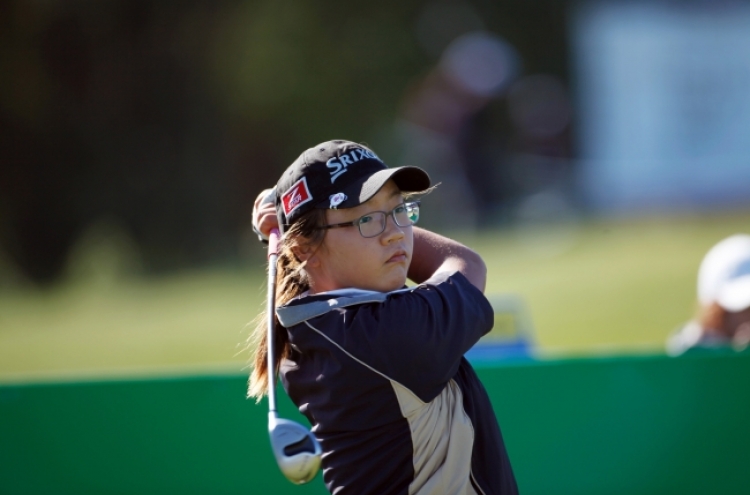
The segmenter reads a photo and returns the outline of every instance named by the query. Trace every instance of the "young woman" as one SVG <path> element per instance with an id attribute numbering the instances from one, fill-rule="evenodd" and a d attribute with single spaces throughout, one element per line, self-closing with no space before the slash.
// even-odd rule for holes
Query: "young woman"
<path id="1" fill-rule="evenodd" d="M 260 194 L 253 215 L 255 229 L 265 237 L 276 226 L 282 231 L 278 263 L 276 305 L 276 349 L 282 383 L 294 403 L 309 420 L 322 447 L 323 478 L 331 494 L 516 494 L 517 486 L 491 403 L 475 372 L 463 356 L 493 325 L 493 310 L 483 294 L 486 277 L 485 263 L 473 250 L 445 237 L 414 226 L 421 212 L 413 194 L 430 189 L 430 178 L 417 167 L 388 168 L 370 149 L 350 141 L 330 141 L 306 150 L 284 173 L 273 191 Z M 256 348 L 248 395 L 261 399 L 270 381 L 266 366 L 266 317 L 255 331 Z M 407 277 L 419 285 L 406 288 Z"/>

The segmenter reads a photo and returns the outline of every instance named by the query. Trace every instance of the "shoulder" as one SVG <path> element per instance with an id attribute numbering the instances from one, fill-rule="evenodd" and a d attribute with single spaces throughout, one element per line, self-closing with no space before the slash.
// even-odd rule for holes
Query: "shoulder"
<path id="1" fill-rule="evenodd" d="M 488 300 L 459 272 L 415 286 L 388 293 L 372 293 L 359 291 L 319 294 L 278 309 L 279 319 L 288 330 L 291 342 L 302 355 L 311 359 L 315 356 L 325 356 L 323 361 L 329 364 L 333 361 L 348 362 L 344 355 L 389 379 L 401 384 L 423 399 L 433 397 L 457 372 L 462 357 L 494 324 L 494 314 Z"/>
<path id="2" fill-rule="evenodd" d="M 728 339 L 719 336 L 705 331 L 701 325 L 696 321 L 689 321 L 667 338 L 666 349 L 667 354 L 674 356 L 683 354 L 691 350 L 701 349 L 705 350 L 716 349 L 722 349 L 727 347 L 731 344 Z"/>
<path id="3" fill-rule="evenodd" d="M 447 304 L 458 310 L 463 301 L 475 304 L 480 311 L 492 313 L 492 308 L 482 292 L 475 287 L 459 272 L 443 272 L 436 275 L 423 283 L 413 287 L 407 287 L 387 293 L 350 288 L 312 295 L 295 299 L 275 310 L 281 324 L 288 328 L 297 324 L 331 313 L 343 314 L 354 311 L 358 312 L 366 307 L 376 311 L 388 310 L 393 311 L 406 310 L 412 314 L 420 306 L 444 308 Z"/>
<path id="4" fill-rule="evenodd" d="M 468 311 L 475 314 L 479 314 L 489 317 L 493 314 L 492 306 L 482 291 L 475 287 L 461 272 L 443 272 L 436 274 L 428 280 L 416 287 L 413 296 L 420 298 L 428 305 L 436 309 L 453 312 Z"/>

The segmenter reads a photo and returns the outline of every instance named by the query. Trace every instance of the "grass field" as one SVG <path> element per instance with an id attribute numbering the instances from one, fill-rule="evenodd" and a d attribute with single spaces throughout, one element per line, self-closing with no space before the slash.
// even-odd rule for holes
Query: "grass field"
<path id="1" fill-rule="evenodd" d="M 455 235 L 482 253 L 489 267 L 488 293 L 518 293 L 526 302 L 534 327 L 534 338 L 541 352 L 551 354 L 575 354 L 660 351 L 666 336 L 694 312 L 696 271 L 703 254 L 718 240 L 733 233 L 750 231 L 750 211 L 712 215 L 597 221 L 552 228 L 499 230 L 470 237 Z M 239 371 L 245 366 L 247 355 L 240 350 L 249 331 L 247 325 L 264 303 L 264 282 L 262 261 L 244 268 L 189 271 L 162 277 L 79 280 L 48 289 L 6 288 L 0 293 L 0 381 L 168 372 L 177 369 Z"/>

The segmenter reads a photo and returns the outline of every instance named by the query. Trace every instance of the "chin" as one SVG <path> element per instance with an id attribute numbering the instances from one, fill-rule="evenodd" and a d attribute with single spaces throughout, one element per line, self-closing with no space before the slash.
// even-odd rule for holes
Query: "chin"
<path id="1" fill-rule="evenodd" d="M 403 288 L 406 283 L 406 276 L 384 283 L 384 288 L 378 290 L 384 292 L 388 292 L 396 290 Z"/>

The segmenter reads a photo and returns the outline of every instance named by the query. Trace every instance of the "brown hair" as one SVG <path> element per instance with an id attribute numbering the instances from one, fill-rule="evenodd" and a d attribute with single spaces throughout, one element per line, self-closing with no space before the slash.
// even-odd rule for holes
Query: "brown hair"
<path id="1" fill-rule="evenodd" d="M 275 307 L 282 305 L 310 289 L 308 277 L 304 269 L 305 263 L 298 260 L 292 250 L 297 246 L 320 246 L 327 231 L 317 228 L 325 223 L 325 209 L 313 209 L 300 217 L 287 231 L 280 241 L 277 265 Z M 268 318 L 267 310 L 263 310 L 255 320 L 255 329 L 248 339 L 248 348 L 252 349 L 251 363 L 253 367 L 248 384 L 248 397 L 255 397 L 257 401 L 267 394 L 271 379 L 268 374 L 268 348 L 267 333 Z M 275 365 L 274 376 L 278 372 L 280 361 L 290 355 L 290 346 L 287 331 L 278 321 L 274 314 L 274 355 Z"/>

